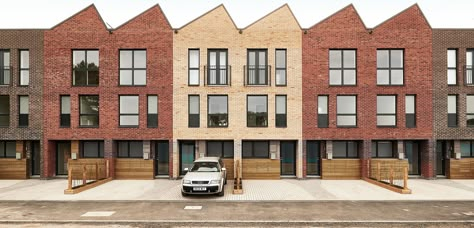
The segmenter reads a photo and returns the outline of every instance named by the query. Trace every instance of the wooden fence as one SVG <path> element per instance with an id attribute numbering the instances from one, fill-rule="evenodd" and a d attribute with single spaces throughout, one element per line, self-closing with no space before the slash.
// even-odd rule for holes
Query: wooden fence
<path id="1" fill-rule="evenodd" d="M 97 181 L 109 178 L 109 161 L 102 159 L 80 159 L 76 160 L 68 159 L 68 186 L 64 193 L 75 193 L 71 191 L 73 190 L 82 187 Z"/>
<path id="2" fill-rule="evenodd" d="M 390 159 L 373 159 L 369 161 L 369 178 L 376 181 L 381 184 L 388 185 L 382 187 L 394 187 L 400 189 L 400 193 L 407 193 L 411 192 L 408 188 L 408 160 Z"/>

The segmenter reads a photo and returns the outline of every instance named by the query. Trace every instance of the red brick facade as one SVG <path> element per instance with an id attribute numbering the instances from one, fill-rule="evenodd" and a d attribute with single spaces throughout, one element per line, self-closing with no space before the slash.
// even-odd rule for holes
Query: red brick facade
<path id="1" fill-rule="evenodd" d="M 112 161 L 116 154 L 113 144 L 113 140 L 169 140 L 171 149 L 172 129 L 172 74 L 173 60 L 172 47 L 173 41 L 172 30 L 169 23 L 158 5 L 153 7 L 117 28 L 109 31 L 106 27 L 95 7 L 92 5 L 44 33 L 44 63 L 45 67 L 44 80 L 44 113 L 44 144 L 45 158 L 43 176 L 50 177 L 55 175 L 55 140 L 104 140 L 105 146 L 105 158 Z M 146 49 L 147 55 L 147 73 L 146 86 L 119 86 L 119 49 Z M 86 87 L 82 86 L 72 86 L 72 49 L 99 49 L 99 86 Z M 79 128 L 79 95 L 99 95 L 99 128 Z M 119 95 L 139 95 L 139 128 L 119 128 Z M 158 128 L 147 128 L 147 95 L 158 95 Z M 71 105 L 71 128 L 60 128 L 60 95 L 70 95 Z"/>
<path id="2" fill-rule="evenodd" d="M 359 153 L 364 165 L 362 169 L 363 175 L 367 172 L 366 162 L 371 156 L 370 140 L 422 140 L 422 165 L 421 172 L 423 177 L 432 177 L 434 170 L 432 166 L 432 133 L 433 124 L 432 109 L 432 34 L 431 29 L 418 6 L 413 6 L 372 29 L 367 29 L 361 20 L 354 7 L 350 5 L 304 32 L 303 39 L 303 140 L 362 140 L 362 149 Z M 329 49 L 356 49 L 356 70 L 357 74 L 355 86 L 329 86 Z M 404 49 L 404 84 L 400 86 L 385 86 L 377 85 L 377 49 Z M 336 127 L 336 95 L 357 95 L 357 127 L 349 128 Z M 397 95 L 396 116 L 396 127 L 376 127 L 376 96 L 384 94 Z M 329 128 L 317 128 L 317 95 L 328 95 Z M 416 95 L 416 128 L 405 128 L 405 95 Z"/>

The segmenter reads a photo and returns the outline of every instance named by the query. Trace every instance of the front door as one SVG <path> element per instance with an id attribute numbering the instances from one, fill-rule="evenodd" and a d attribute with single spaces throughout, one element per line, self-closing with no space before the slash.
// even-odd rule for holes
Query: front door
<path id="1" fill-rule="evenodd" d="M 436 145 L 436 169 L 437 175 L 446 175 L 445 171 L 445 167 L 447 156 L 447 143 L 444 141 L 438 141 Z"/>
<path id="2" fill-rule="evenodd" d="M 56 159 L 56 175 L 68 175 L 67 165 L 68 161 L 71 157 L 71 143 L 69 142 L 57 142 Z"/>
<path id="3" fill-rule="evenodd" d="M 281 170 L 281 175 L 284 176 L 292 176 L 296 175 L 296 161 L 295 163 L 296 157 L 296 146 L 295 142 L 287 141 L 289 142 L 283 141 L 281 142 L 280 143 L 280 150 Z"/>
<path id="4" fill-rule="evenodd" d="M 169 175 L 169 142 L 167 141 L 157 141 L 155 145 L 155 175 Z"/>
<path id="5" fill-rule="evenodd" d="M 409 167 L 408 174 L 411 175 L 420 175 L 421 171 L 420 162 L 421 159 L 419 147 L 419 142 L 415 141 L 406 141 L 405 144 L 405 152 L 409 163 Z"/>
<path id="6" fill-rule="evenodd" d="M 183 170 L 186 168 L 191 169 L 192 166 L 195 159 L 195 142 L 193 141 L 184 141 L 180 143 L 180 175 L 184 175 L 186 172 Z"/>
<path id="7" fill-rule="evenodd" d="M 40 175 L 40 142 L 38 141 L 32 141 L 31 144 L 31 175 Z"/>
<path id="8" fill-rule="evenodd" d="M 311 175 L 318 176 L 320 175 L 320 143 L 317 141 L 308 141 L 306 145 L 306 169 L 307 175 Z"/>

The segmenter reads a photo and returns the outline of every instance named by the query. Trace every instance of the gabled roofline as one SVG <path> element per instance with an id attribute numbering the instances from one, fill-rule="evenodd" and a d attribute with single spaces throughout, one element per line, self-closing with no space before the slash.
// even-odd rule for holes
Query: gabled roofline
<path id="1" fill-rule="evenodd" d="M 49 29 L 52 30 L 66 22 L 83 12 L 87 10 L 92 7 L 97 13 L 101 21 L 104 26 L 105 30 L 110 30 L 107 27 L 107 26 L 101 15 L 95 5 L 96 4 L 90 4 L 90 5 L 81 10 L 69 17 L 52 27 Z"/>
<path id="2" fill-rule="evenodd" d="M 165 19 L 167 22 L 169 28 L 172 29 L 171 25 L 167 17 L 162 9 L 158 3 L 150 7 L 144 11 L 133 17 L 115 28 L 114 28 L 110 30 L 115 31 L 126 25 L 143 15 L 149 11 L 150 11 L 156 7 L 157 7 L 165 18 Z"/>
<path id="3" fill-rule="evenodd" d="M 362 24 L 364 27 L 364 29 L 368 30 L 368 29 L 361 17 L 354 5 L 352 3 L 348 5 L 339 10 L 332 14 L 328 16 L 322 20 L 303 30 L 310 30 L 318 25 L 323 23 L 347 9 L 350 8 L 354 9 L 355 12 L 359 20 Z"/>
<path id="4" fill-rule="evenodd" d="M 235 29 L 239 29 L 238 28 L 235 23 L 233 19 L 227 10 L 224 4 L 221 3 L 215 7 L 209 10 L 203 14 L 192 20 L 180 27 L 176 28 L 173 29 L 178 30 L 182 29 L 187 26 L 202 18 L 207 15 L 216 10 L 220 7 L 223 7 L 224 10 L 227 15 L 230 19 L 232 23 L 233 24 Z"/>
<path id="5" fill-rule="evenodd" d="M 245 30 L 258 23 L 267 17 L 268 17 L 274 13 L 286 7 L 289 9 L 291 15 L 298 25 L 301 31 L 302 29 L 302 28 L 299 22 L 296 18 L 291 8 L 288 4 L 289 3 L 286 3 L 268 13 L 250 24 L 243 28 L 241 28 L 241 30 Z"/>
<path id="6" fill-rule="evenodd" d="M 398 13 L 383 21 L 371 29 L 375 30 L 379 27 L 392 20 L 396 18 L 407 11 L 413 8 L 417 8 L 421 13 L 422 17 L 425 22 L 429 27 L 431 30 L 432 28 L 428 21 L 423 12 L 417 3 L 414 4 L 406 8 Z"/>

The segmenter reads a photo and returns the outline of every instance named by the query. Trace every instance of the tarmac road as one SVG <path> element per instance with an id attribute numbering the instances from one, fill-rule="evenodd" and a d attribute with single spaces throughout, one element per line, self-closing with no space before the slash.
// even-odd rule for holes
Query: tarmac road
<path id="1" fill-rule="evenodd" d="M 137 227 L 170 227 L 191 226 L 195 227 L 210 226 L 243 226 L 247 227 L 304 226 L 377 227 L 381 226 L 412 227 L 441 227 L 445 226 L 474 227 L 474 201 L 394 201 L 309 201 L 279 202 L 205 202 L 197 199 L 189 202 L 137 201 L 82 201 L 78 202 L 70 201 L 49 201 L 45 202 L 31 201 L 8 201 L 0 202 L 0 227 L 86 227 L 90 226 Z M 186 206 L 198 206 L 191 209 L 185 209 Z"/>

